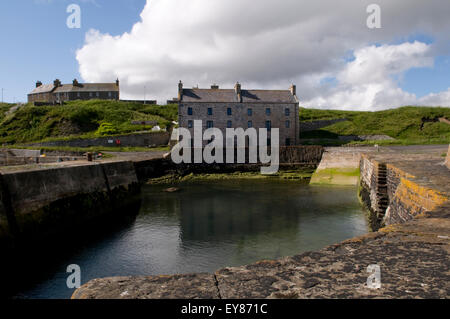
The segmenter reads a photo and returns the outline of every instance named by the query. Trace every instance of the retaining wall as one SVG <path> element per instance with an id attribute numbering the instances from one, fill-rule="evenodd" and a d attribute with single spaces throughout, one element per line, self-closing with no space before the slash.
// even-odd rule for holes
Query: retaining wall
<path id="1" fill-rule="evenodd" d="M 326 120 L 308 121 L 300 122 L 300 132 L 305 132 L 317 130 L 326 127 L 340 122 L 347 121 L 347 119 L 335 119 L 333 120 Z"/>
<path id="2" fill-rule="evenodd" d="M 373 158 L 367 154 L 363 154 L 361 159 L 360 172 L 360 196 L 362 200 L 368 208 L 374 218 L 378 219 L 378 226 L 403 223 L 425 213 L 433 211 L 442 206 L 450 200 L 450 194 L 445 192 L 436 190 L 436 187 L 422 179 L 415 176 L 401 168 L 407 164 L 401 162 L 395 163 L 387 163 L 382 159 Z M 449 174 L 448 169 L 444 166 L 434 162 L 426 163 L 425 161 L 423 165 L 429 165 L 430 169 L 430 173 L 443 175 L 444 180 Z M 423 171 L 422 174 L 427 174 L 427 171 Z"/>
<path id="3" fill-rule="evenodd" d="M 262 164 L 248 164 L 248 149 L 245 150 L 245 158 L 246 164 L 237 164 L 237 151 L 235 150 L 235 164 L 231 164 L 225 163 L 221 164 L 193 163 L 194 149 L 191 153 L 192 155 L 191 164 L 187 163 L 176 164 L 171 160 L 170 156 L 166 158 L 161 158 L 138 161 L 140 160 L 133 161 L 139 181 L 144 181 L 150 178 L 160 177 L 167 174 L 174 173 L 178 175 L 186 175 L 192 173 L 230 173 L 238 171 L 242 172 L 255 171 L 259 171 Z M 295 169 L 307 166 L 315 168 L 320 163 L 322 156 L 324 150 L 322 146 L 291 146 L 287 147 L 280 147 L 280 169 Z"/>
<path id="4" fill-rule="evenodd" d="M 59 147 L 64 146 L 73 147 L 110 146 L 116 146 L 116 140 L 120 140 L 121 146 L 126 147 L 138 147 L 161 146 L 168 145 L 170 138 L 170 132 L 153 132 L 151 133 L 147 133 L 127 135 L 122 135 L 96 138 L 92 139 L 80 139 L 64 141 L 56 141 L 30 144 L 30 146 L 34 146 L 41 147 L 45 146 L 50 147 Z"/>
<path id="5" fill-rule="evenodd" d="M 9 245 L 13 242 L 22 240 L 26 238 L 37 238 L 44 237 L 61 232 L 69 228 L 74 229 L 85 222 L 105 214 L 115 212 L 118 207 L 129 204 L 133 199 L 132 195 L 138 193 L 139 185 L 133 163 L 125 161 L 113 162 L 82 164 L 37 169 L 33 170 L 4 172 L 0 174 L 0 188 L 1 192 L 0 209 L 0 242 Z"/>

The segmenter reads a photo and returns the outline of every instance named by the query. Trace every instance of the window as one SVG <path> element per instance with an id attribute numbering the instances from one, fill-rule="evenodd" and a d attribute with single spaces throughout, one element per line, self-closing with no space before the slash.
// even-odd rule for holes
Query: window
<path id="1" fill-rule="evenodd" d="M 253 126 L 252 121 L 248 121 L 248 128 L 252 128 Z"/>
<path id="2" fill-rule="evenodd" d="M 108 92 L 109 99 L 110 98 L 112 97 L 112 92 Z"/>
<path id="3" fill-rule="evenodd" d="M 269 120 L 266 121 L 266 126 L 265 126 L 267 130 L 269 130 L 270 132 L 271 128 L 271 121 Z"/>
<path id="4" fill-rule="evenodd" d="M 188 107 L 188 112 L 187 110 L 188 114 L 189 115 L 193 115 L 193 111 L 192 107 Z"/>
<path id="5" fill-rule="evenodd" d="M 190 120 L 188 122 L 188 128 L 192 128 L 193 126 L 193 122 L 194 121 Z"/>
<path id="6" fill-rule="evenodd" d="M 89 92 L 89 97 L 92 97 L 92 92 Z"/>
<path id="7" fill-rule="evenodd" d="M 290 110 L 291 109 L 287 108 L 285 110 L 285 116 L 290 116 Z"/>
<path id="8" fill-rule="evenodd" d="M 207 128 L 213 128 L 214 126 L 213 125 L 213 121 L 207 121 Z"/>
<path id="9" fill-rule="evenodd" d="M 247 112 L 248 114 L 248 116 L 252 116 L 252 110 L 250 107 Z"/>
<path id="10" fill-rule="evenodd" d="M 227 115 L 230 116 L 232 115 L 232 109 L 231 108 L 227 108 Z"/>
<path id="11" fill-rule="evenodd" d="M 271 109 L 270 108 L 266 108 L 266 115 L 271 115 Z"/>
<path id="12" fill-rule="evenodd" d="M 286 146 L 290 146 L 291 145 L 290 138 L 286 138 L 286 144 L 285 142 Z"/>
<path id="13" fill-rule="evenodd" d="M 80 98 L 80 94 L 81 93 L 77 92 L 77 97 Z"/>
<path id="14" fill-rule="evenodd" d="M 288 120 L 285 122 L 286 128 L 290 128 L 290 121 Z"/>
<path id="15" fill-rule="evenodd" d="M 208 108 L 207 113 L 209 115 L 213 115 L 213 113 L 212 108 Z"/>
<path id="16" fill-rule="evenodd" d="M 227 128 L 232 128 L 232 121 L 230 120 L 228 121 L 227 122 Z"/>
<path id="17" fill-rule="evenodd" d="M 96 97 L 99 97 L 99 92 L 96 92 Z"/>

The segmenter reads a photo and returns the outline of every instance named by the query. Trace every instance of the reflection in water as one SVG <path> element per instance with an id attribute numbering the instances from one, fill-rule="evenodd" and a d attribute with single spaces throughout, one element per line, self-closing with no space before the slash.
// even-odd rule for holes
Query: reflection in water
<path id="1" fill-rule="evenodd" d="M 65 283 L 66 278 L 65 267 L 73 263 L 80 265 L 82 272 L 82 282 L 101 277 L 131 275 L 150 275 L 195 272 L 211 272 L 226 266 L 237 266 L 263 259 L 272 259 L 317 249 L 367 232 L 368 228 L 364 213 L 359 205 L 354 188 L 327 187 L 314 187 L 294 182 L 238 181 L 225 181 L 221 182 L 195 183 L 183 185 L 178 193 L 165 193 L 162 186 L 143 187 L 143 198 L 141 210 L 135 222 L 99 240 L 74 250 L 55 266 L 58 270 L 49 274 L 47 278 L 31 289 L 22 293 L 21 297 L 63 298 L 69 297 L 73 291 L 66 288 Z"/>

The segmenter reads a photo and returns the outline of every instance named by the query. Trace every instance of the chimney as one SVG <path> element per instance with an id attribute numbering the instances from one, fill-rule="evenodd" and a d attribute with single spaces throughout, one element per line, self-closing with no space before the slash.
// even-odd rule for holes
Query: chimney
<path id="1" fill-rule="evenodd" d="M 58 79 L 57 78 L 54 82 L 54 85 L 56 88 L 61 86 L 61 81 Z"/>
<path id="2" fill-rule="evenodd" d="M 211 89 L 219 89 L 219 86 L 217 84 L 213 84 L 212 86 L 211 84 Z"/>
<path id="3" fill-rule="evenodd" d="M 238 81 L 235 86 L 235 92 L 237 95 L 239 103 L 240 102 L 242 102 L 241 87 L 241 85 Z"/>
<path id="4" fill-rule="evenodd" d="M 41 85 L 42 87 L 42 82 L 41 81 L 37 81 L 36 84 L 36 88 L 40 87 Z"/>
<path id="5" fill-rule="evenodd" d="M 182 100 L 183 90 L 183 84 L 181 80 L 180 79 L 178 86 L 178 101 L 181 101 Z"/>
<path id="6" fill-rule="evenodd" d="M 76 80 L 78 79 L 74 79 L 73 82 L 73 86 L 78 87 L 79 85 L 78 81 Z"/>
<path id="7" fill-rule="evenodd" d="M 296 85 L 292 84 L 290 88 L 290 91 L 293 96 L 296 96 Z"/>
<path id="8" fill-rule="evenodd" d="M 116 85 L 118 88 L 120 83 L 118 77 L 116 80 Z"/>

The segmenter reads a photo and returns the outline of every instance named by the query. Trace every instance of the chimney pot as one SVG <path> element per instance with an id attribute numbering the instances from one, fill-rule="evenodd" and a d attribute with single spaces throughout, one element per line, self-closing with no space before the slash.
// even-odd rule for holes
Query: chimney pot
<path id="1" fill-rule="evenodd" d="M 36 88 L 40 87 L 41 85 L 42 87 L 42 82 L 41 81 L 37 81 L 36 84 Z"/>
<path id="2" fill-rule="evenodd" d="M 240 102 L 242 102 L 241 87 L 241 85 L 238 81 L 235 86 L 235 92 L 237 95 L 239 103 Z"/>
<path id="3" fill-rule="evenodd" d="M 183 84 L 181 80 L 180 79 L 178 86 L 178 101 L 181 101 L 182 100 L 183 90 Z"/>
<path id="4" fill-rule="evenodd" d="M 219 89 L 219 86 L 217 84 L 213 84 L 212 86 L 211 84 L 211 89 Z"/>
<path id="5" fill-rule="evenodd" d="M 295 96 L 296 96 L 296 85 L 292 84 L 290 88 L 291 94 Z"/>

